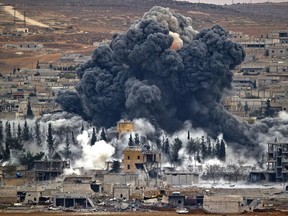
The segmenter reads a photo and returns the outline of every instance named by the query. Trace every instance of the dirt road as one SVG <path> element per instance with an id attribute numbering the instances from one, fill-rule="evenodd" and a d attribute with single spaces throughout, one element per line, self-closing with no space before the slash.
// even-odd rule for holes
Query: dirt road
<path id="1" fill-rule="evenodd" d="M 26 24 L 31 25 L 33 25 L 41 27 L 48 28 L 49 26 L 42 23 L 26 17 Z M 4 6 L 4 10 L 11 15 L 14 16 L 14 10 L 12 6 Z M 24 20 L 24 15 L 19 12 L 20 11 L 15 10 L 15 14 L 16 18 L 21 19 L 19 20 Z"/>

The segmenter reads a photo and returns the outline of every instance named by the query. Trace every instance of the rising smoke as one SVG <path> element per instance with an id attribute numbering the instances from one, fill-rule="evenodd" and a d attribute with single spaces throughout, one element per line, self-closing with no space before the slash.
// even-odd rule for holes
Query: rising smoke
<path id="1" fill-rule="evenodd" d="M 94 125 L 108 127 L 115 126 L 116 122 L 123 118 L 133 119 L 140 118 L 148 119 L 155 126 L 169 132 L 174 132 L 183 126 L 183 122 L 190 120 L 194 128 L 202 128 L 210 137 L 215 138 L 222 133 L 226 142 L 236 149 L 245 149 L 248 155 L 258 156 L 261 152 L 254 133 L 257 129 L 252 129 L 246 124 L 241 122 L 227 111 L 221 102 L 224 91 L 230 90 L 233 76 L 231 71 L 245 59 L 245 53 L 243 47 L 227 38 L 227 33 L 218 25 L 198 32 L 193 29 L 191 19 L 170 11 L 169 9 L 155 6 L 140 19 L 131 26 L 126 33 L 114 35 L 109 46 L 103 44 L 95 50 L 90 60 L 78 68 L 77 73 L 80 80 L 76 87 L 77 92 L 62 92 L 59 96 L 57 101 L 61 104 L 64 110 L 78 114 L 91 121 Z"/>
<path id="2" fill-rule="evenodd" d="M 231 89 L 232 74 L 230 70 L 243 61 L 245 54 L 241 46 L 227 39 L 227 33 L 219 26 L 215 26 L 197 33 L 192 27 L 192 19 L 173 13 L 168 9 L 160 7 L 153 7 L 142 19 L 134 23 L 125 34 L 115 35 L 112 40 L 110 46 L 101 46 L 95 50 L 91 60 L 81 66 L 77 71 L 80 81 L 77 86 L 77 93 L 66 92 L 60 95 L 58 100 L 65 110 L 79 114 L 92 119 L 93 124 L 108 127 L 112 126 L 123 117 L 133 118 L 147 118 L 154 124 L 170 132 L 177 130 L 187 120 L 191 120 L 194 127 L 204 128 L 210 136 L 215 137 L 222 132 L 226 141 L 231 142 L 254 145 L 245 134 L 248 128 L 227 112 L 220 102 L 224 89 Z"/>

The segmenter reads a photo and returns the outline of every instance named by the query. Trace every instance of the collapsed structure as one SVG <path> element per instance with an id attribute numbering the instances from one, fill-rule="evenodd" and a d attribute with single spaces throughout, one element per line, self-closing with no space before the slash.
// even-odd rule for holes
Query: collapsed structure
<path id="1" fill-rule="evenodd" d="M 250 173 L 249 180 L 252 182 L 287 182 L 288 180 L 288 143 L 277 142 L 277 138 L 274 143 L 268 143 L 267 162 L 267 169 L 263 171 L 253 171 Z"/>

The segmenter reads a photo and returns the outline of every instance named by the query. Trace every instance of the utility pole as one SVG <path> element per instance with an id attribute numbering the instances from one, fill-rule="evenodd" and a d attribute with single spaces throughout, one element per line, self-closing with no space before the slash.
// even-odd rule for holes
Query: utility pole
<path id="1" fill-rule="evenodd" d="M 16 23 L 16 10 L 17 9 L 13 8 L 14 12 L 14 26 Z"/>

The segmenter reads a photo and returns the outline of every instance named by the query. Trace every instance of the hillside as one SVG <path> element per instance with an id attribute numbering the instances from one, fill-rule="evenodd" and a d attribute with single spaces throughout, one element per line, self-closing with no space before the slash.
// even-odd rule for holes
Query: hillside
<path id="1" fill-rule="evenodd" d="M 35 66 L 37 59 L 45 59 L 52 61 L 56 53 L 75 52 L 79 52 L 90 55 L 92 50 L 95 49 L 92 45 L 95 41 L 101 42 L 102 40 L 109 39 L 116 33 L 126 31 L 133 22 L 138 19 L 153 6 L 158 5 L 171 8 L 175 11 L 187 16 L 191 17 L 194 23 L 194 29 L 199 30 L 219 24 L 228 31 L 240 31 L 258 37 L 265 36 L 272 31 L 288 29 L 288 3 L 243 4 L 227 5 L 223 6 L 208 4 L 200 4 L 167 0 L 74 0 L 35 0 L 31 1 L 25 0 L 1 0 L 1 3 L 12 6 L 23 15 L 25 10 L 26 17 L 50 26 L 50 29 L 44 29 L 34 26 L 29 26 L 31 34 L 24 37 L 0 37 L 0 46 L 4 45 L 8 43 L 31 42 L 42 43 L 47 48 L 46 52 L 24 52 L 20 56 L 13 50 L 0 50 L 0 69 L 5 71 L 10 70 L 14 67 L 31 67 Z M 16 19 L 16 24 L 15 26 L 13 16 L 4 12 L 4 7 L 0 9 L 0 30 L 11 29 L 24 26 L 23 20 Z M 25 58 L 25 62 L 20 60 Z"/>

